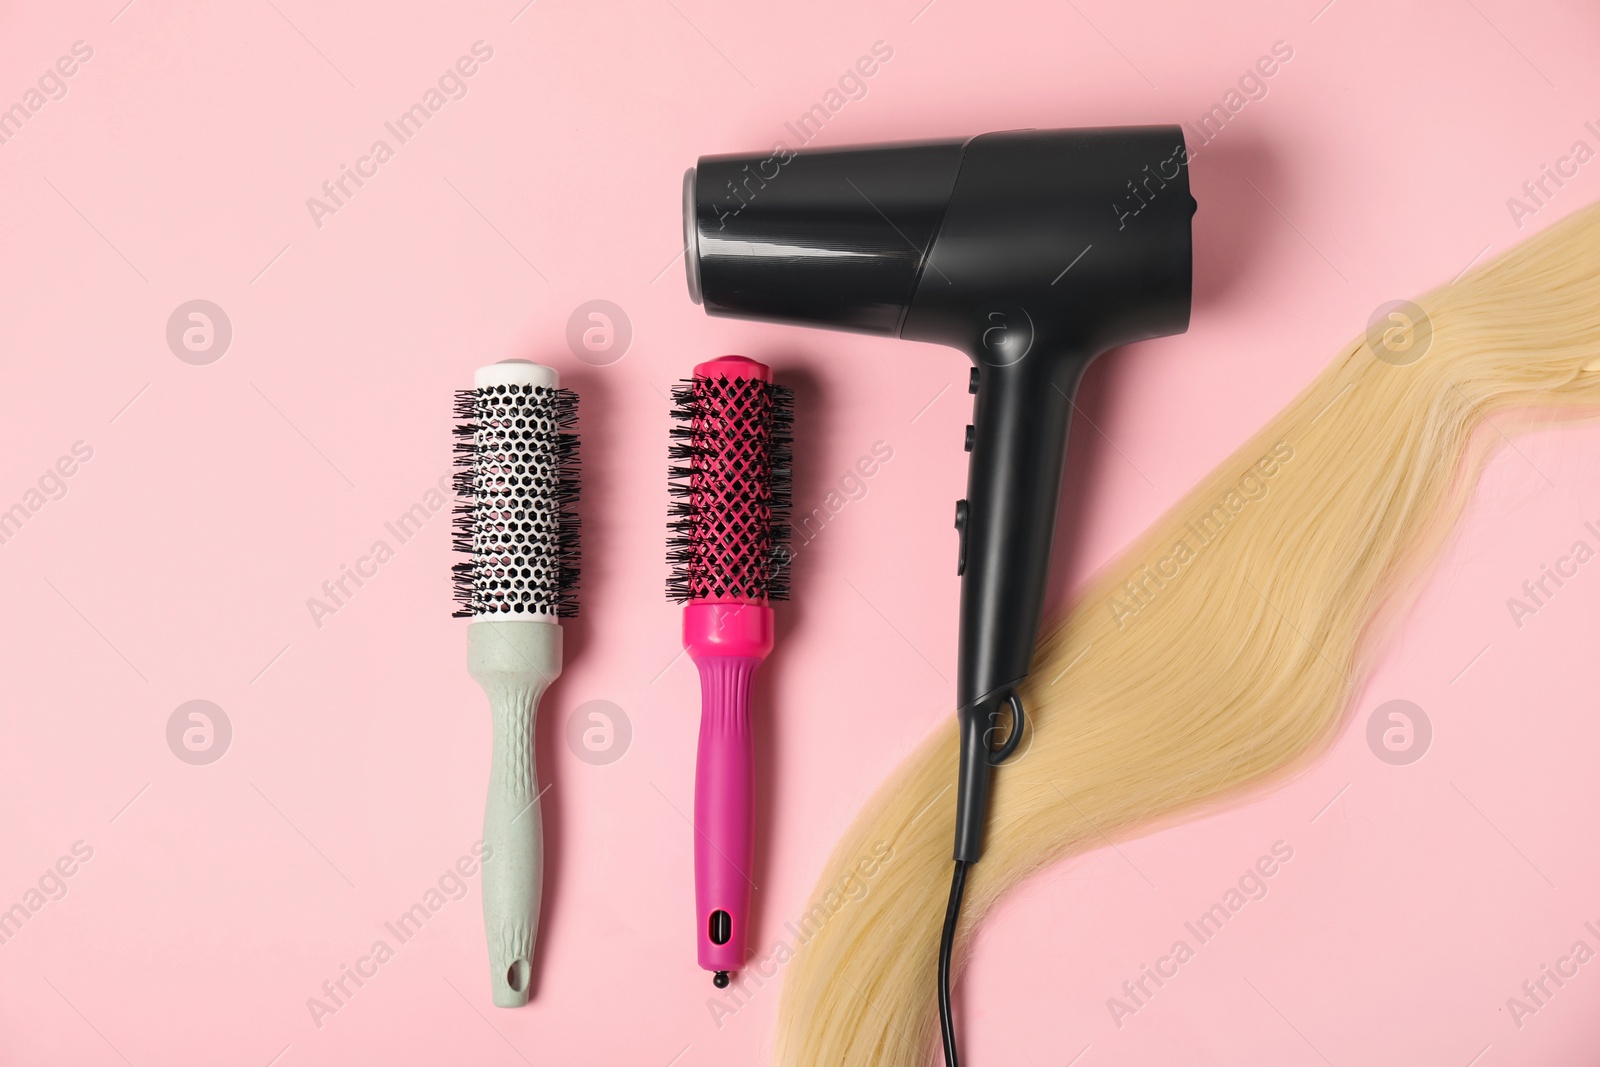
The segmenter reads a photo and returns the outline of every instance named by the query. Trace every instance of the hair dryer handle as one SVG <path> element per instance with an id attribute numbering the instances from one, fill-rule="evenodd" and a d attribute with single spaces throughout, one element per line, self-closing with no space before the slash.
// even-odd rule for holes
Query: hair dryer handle
<path id="1" fill-rule="evenodd" d="M 957 691 L 961 741 L 955 859 L 973 863 L 981 854 L 994 737 L 1014 689 L 1028 674 L 1041 620 L 1060 493 L 1073 397 L 1090 355 L 1057 357 L 1054 353 L 1034 352 L 1006 365 L 995 362 L 991 351 L 978 358 L 976 407 L 967 499 L 957 506 L 962 583 Z"/>

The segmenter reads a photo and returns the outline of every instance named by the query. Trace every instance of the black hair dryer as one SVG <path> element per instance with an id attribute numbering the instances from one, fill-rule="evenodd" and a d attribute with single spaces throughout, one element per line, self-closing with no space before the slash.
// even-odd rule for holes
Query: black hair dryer
<path id="1" fill-rule="evenodd" d="M 955 860 L 975 863 L 981 852 L 991 769 L 1014 751 L 1025 724 L 1017 688 L 1029 671 L 1041 619 L 1074 393 L 1088 361 L 1111 347 L 1186 331 L 1192 300 L 1191 199 L 1183 134 L 1177 125 L 994 133 L 963 140 L 703 158 L 685 175 L 684 200 L 687 274 L 691 297 L 711 314 L 859 331 L 956 346 L 972 357 L 976 411 L 966 439 L 971 454 L 967 497 L 956 508 L 962 586 L 957 697 L 961 739 Z M 992 744 L 1008 707 L 1011 727 L 1003 745 Z"/>

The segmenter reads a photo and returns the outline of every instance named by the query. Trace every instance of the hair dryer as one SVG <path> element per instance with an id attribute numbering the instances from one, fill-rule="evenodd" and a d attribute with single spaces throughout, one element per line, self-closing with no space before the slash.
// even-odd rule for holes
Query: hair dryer
<path id="1" fill-rule="evenodd" d="M 992 133 L 965 140 L 702 158 L 684 177 L 684 220 L 689 294 L 711 314 L 882 334 L 958 347 L 972 357 L 976 411 L 965 440 L 970 458 L 967 497 L 955 506 L 962 582 L 957 693 L 960 745 L 955 849 L 956 870 L 940 960 L 941 1011 L 949 1067 L 956 1063 L 948 1009 L 948 965 L 966 870 L 981 854 L 991 769 L 1013 753 L 1025 727 L 1018 687 L 1029 671 L 1043 608 L 1073 395 L 1089 360 L 1122 344 L 1185 331 L 1190 314 L 1192 262 L 1187 154 L 1179 126 Z M 1005 708 L 1011 711 L 1009 736 L 997 748 L 993 742 Z"/>
<path id="2" fill-rule="evenodd" d="M 1028 672 L 1041 618 L 1074 391 L 1089 360 L 1111 347 L 1185 331 L 1190 313 L 1192 213 L 1183 136 L 1178 126 L 995 133 L 958 141 L 703 158 L 685 177 L 684 204 L 690 296 L 711 314 L 877 333 L 956 346 L 972 357 L 976 412 L 966 438 L 971 455 L 967 498 L 956 507 L 962 587 L 957 696 L 961 743 L 955 859 L 972 863 L 980 856 L 995 724 Z M 1006 744 L 1014 748 L 1023 724 L 1017 719 Z"/>

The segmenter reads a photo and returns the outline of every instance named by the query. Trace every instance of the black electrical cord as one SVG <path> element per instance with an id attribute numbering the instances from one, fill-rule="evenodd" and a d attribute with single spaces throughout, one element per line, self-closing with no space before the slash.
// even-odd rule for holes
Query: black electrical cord
<path id="1" fill-rule="evenodd" d="M 959 1067 L 950 999 L 950 971 L 954 940 L 960 913 L 968 864 L 958 859 L 955 863 L 949 900 L 941 938 L 938 965 L 938 999 L 943 1047 L 946 1067 Z"/>
<path id="2" fill-rule="evenodd" d="M 959 1067 L 950 997 L 950 974 L 954 943 L 964 892 L 967 871 L 970 863 L 956 859 L 946 914 L 941 936 L 938 964 L 938 1001 L 942 1042 L 946 1067 Z M 1020 697 L 1013 691 L 1007 695 L 1007 703 L 1013 713 L 1010 734 L 999 748 L 991 750 L 986 757 L 991 765 L 998 766 L 1013 755 L 1021 739 L 1025 722 L 1024 708 Z"/>

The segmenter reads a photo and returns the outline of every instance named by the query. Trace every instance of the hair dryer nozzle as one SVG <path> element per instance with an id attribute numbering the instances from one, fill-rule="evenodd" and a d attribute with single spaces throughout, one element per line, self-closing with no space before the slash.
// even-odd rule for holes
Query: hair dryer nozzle
<path id="1" fill-rule="evenodd" d="M 704 156 L 685 178 L 684 198 L 687 271 L 691 298 L 703 303 L 710 314 L 893 335 L 898 332 L 951 191 L 961 159 L 962 141 L 793 153 L 781 148 L 767 155 Z"/>
<path id="2" fill-rule="evenodd" d="M 703 304 L 699 267 L 699 256 L 696 251 L 695 224 L 695 212 L 696 168 L 692 167 L 685 172 L 683 182 L 683 226 L 684 230 L 686 279 L 690 300 L 697 305 Z"/>

